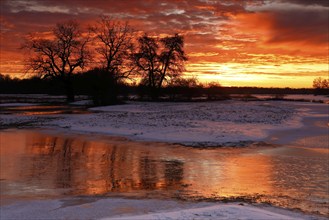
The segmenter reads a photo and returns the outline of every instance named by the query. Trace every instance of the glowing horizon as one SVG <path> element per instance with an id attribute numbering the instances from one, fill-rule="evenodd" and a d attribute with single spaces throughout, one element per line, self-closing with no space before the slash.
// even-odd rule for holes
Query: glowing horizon
<path id="1" fill-rule="evenodd" d="M 6 0 L 1 2 L 1 28 L 0 73 L 9 75 L 13 77 L 24 77 L 23 65 L 24 56 L 19 48 L 25 35 L 32 32 L 45 33 L 49 32 L 56 23 L 72 19 L 76 20 L 86 27 L 94 22 L 102 13 L 119 20 L 126 21 L 137 30 L 160 36 L 168 34 L 179 33 L 185 37 L 185 50 L 189 58 L 184 75 L 197 77 L 200 82 L 217 82 L 224 86 L 290 87 L 295 88 L 311 88 L 313 79 L 319 77 L 328 78 L 328 49 L 329 2 L 320 0 L 260 0 L 256 1 L 246 0 L 215 0 L 207 1 L 201 0 L 131 1 L 73 0 L 69 2 L 65 1 L 20 0 L 14 1 Z"/>

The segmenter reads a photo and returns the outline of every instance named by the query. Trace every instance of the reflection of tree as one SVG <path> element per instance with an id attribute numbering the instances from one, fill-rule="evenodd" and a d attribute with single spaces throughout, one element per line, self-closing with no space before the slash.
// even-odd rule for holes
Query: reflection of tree
<path id="1" fill-rule="evenodd" d="M 63 139 L 56 137 L 38 137 L 29 149 L 29 151 L 32 155 L 31 162 L 32 160 L 31 168 L 31 172 L 28 177 L 29 179 L 34 180 L 38 177 L 40 177 L 40 181 L 49 181 L 52 177 L 50 176 L 54 175 L 55 179 L 54 183 L 57 188 L 72 188 L 72 174 L 74 167 L 72 163 L 73 159 L 71 154 L 72 150 L 72 139 Z M 29 162 L 27 165 L 26 170 L 29 170 Z"/>
<path id="2" fill-rule="evenodd" d="M 71 140 L 67 139 L 66 139 L 61 147 L 61 151 L 59 155 L 58 162 L 58 166 L 56 174 L 57 174 L 56 182 L 57 187 L 64 188 L 71 188 L 72 186 L 72 167 L 71 158 L 72 160 L 71 150 L 72 146 L 71 145 Z"/>
<path id="3" fill-rule="evenodd" d="M 47 180 L 48 180 L 48 176 L 53 174 L 53 157 L 52 155 L 54 151 L 57 141 L 57 137 L 52 137 L 34 138 L 33 136 L 31 144 L 27 146 L 26 151 L 28 155 L 33 155 L 30 157 L 25 157 L 22 162 L 22 172 L 21 176 L 25 178 L 29 183 L 33 182 L 33 184 Z"/>
<path id="4" fill-rule="evenodd" d="M 150 156 L 140 157 L 140 185 L 140 189 L 156 189 L 156 183 L 158 179 L 156 173 L 157 175 L 157 165 L 148 157 Z"/>
<path id="5" fill-rule="evenodd" d="M 184 163 L 180 161 L 176 160 L 171 160 L 173 161 L 166 161 L 165 164 L 165 172 L 164 170 L 165 184 L 167 186 L 172 186 L 181 185 L 183 180 L 184 168 Z"/>
<path id="6" fill-rule="evenodd" d="M 149 157 L 151 156 L 147 156 L 140 159 L 140 176 L 141 180 L 138 189 L 158 189 L 163 188 L 165 189 L 171 187 L 180 187 L 182 183 L 183 177 L 183 172 L 184 166 L 183 162 L 175 160 L 163 161 L 155 160 Z"/>
<path id="7" fill-rule="evenodd" d="M 23 164 L 28 172 L 26 172 L 25 179 L 34 184 L 38 187 L 54 189 L 70 189 L 69 193 L 74 195 L 81 194 L 87 195 L 100 194 L 104 194 L 110 192 L 128 192 L 142 190 L 149 190 L 175 188 L 181 187 L 183 179 L 184 167 L 183 162 L 176 160 L 157 160 L 159 152 L 155 149 L 150 151 L 148 147 L 131 145 L 123 143 L 117 144 L 113 144 L 89 141 L 80 141 L 77 139 L 57 137 L 52 137 L 40 135 L 35 135 L 27 149 L 32 159 Z"/>
<path id="8" fill-rule="evenodd" d="M 109 175 L 109 180 L 111 183 L 111 187 L 112 189 L 121 188 L 116 180 L 116 174 L 115 170 L 116 166 L 117 150 L 117 146 L 114 145 L 112 149 L 111 150 L 109 157 Z"/>

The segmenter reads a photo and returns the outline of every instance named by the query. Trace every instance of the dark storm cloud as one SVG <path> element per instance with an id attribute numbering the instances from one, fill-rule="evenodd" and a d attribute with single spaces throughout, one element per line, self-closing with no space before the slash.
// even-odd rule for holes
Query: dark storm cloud
<path id="1" fill-rule="evenodd" d="M 322 6 L 329 7 L 329 1 L 327 0 L 280 0 L 280 2 L 286 3 L 290 3 L 302 5 L 318 5 Z"/>
<path id="2" fill-rule="evenodd" d="M 328 4 L 323 1 L 313 1 L 311 0 L 307 1 L 282 0 L 278 1 L 271 1 L 270 3 L 258 6 L 248 6 L 247 9 L 251 12 L 249 16 L 246 16 L 245 21 L 249 27 L 256 29 L 266 29 L 268 34 L 267 39 L 267 43 L 297 42 L 301 42 L 307 44 L 326 44 L 329 38 L 328 34 L 329 8 L 324 6 L 324 5 Z"/>
<path id="3" fill-rule="evenodd" d="M 320 12 L 318 11 L 284 11 L 282 12 L 275 12 L 270 15 L 271 19 L 271 28 L 273 36 L 268 41 L 272 43 L 288 41 L 289 42 L 295 41 L 299 41 L 308 42 L 316 44 L 326 44 L 328 41 L 328 22 L 329 16 L 327 11 Z"/>

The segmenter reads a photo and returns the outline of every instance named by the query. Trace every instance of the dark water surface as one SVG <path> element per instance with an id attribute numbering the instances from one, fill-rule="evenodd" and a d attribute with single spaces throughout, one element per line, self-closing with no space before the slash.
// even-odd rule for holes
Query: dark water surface
<path id="1" fill-rule="evenodd" d="M 259 202 L 264 202 L 283 207 L 300 209 L 303 211 L 328 215 L 329 169 L 328 159 L 329 153 L 328 149 L 287 147 L 255 147 L 238 149 L 226 148 L 199 149 L 169 144 L 138 142 L 128 141 L 122 138 L 112 138 L 88 135 L 72 135 L 53 133 L 45 133 L 36 131 L 8 130 L 0 132 L 0 154 L 1 158 L 0 189 L 2 204 L 6 199 L 23 198 L 48 198 L 68 196 L 91 196 L 95 195 L 106 196 L 123 196 L 149 198 L 172 198 L 192 200 L 222 200 L 241 199 Z"/>

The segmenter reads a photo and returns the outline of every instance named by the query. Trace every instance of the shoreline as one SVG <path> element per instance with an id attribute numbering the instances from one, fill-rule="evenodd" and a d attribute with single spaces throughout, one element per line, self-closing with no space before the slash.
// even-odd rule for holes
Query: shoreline
<path id="1" fill-rule="evenodd" d="M 295 113 L 286 121 L 280 124 L 271 124 L 266 123 L 254 124 L 222 121 L 216 122 L 208 122 L 211 124 L 203 124 L 197 120 L 186 121 L 187 125 L 181 124 L 177 127 L 170 125 L 159 125 L 156 130 L 150 124 L 141 125 L 137 123 L 136 127 L 127 121 L 122 123 L 106 124 L 99 119 L 110 111 L 119 114 L 129 114 L 130 111 L 137 111 L 133 108 L 129 110 L 129 104 L 117 106 L 99 107 L 97 108 L 110 108 L 110 110 L 89 114 L 97 116 L 83 120 L 83 116 L 89 117 L 87 115 L 73 115 L 72 118 L 68 115 L 40 115 L 17 117 L 16 119 L 14 115 L 4 115 L 3 119 L 6 123 L 6 117 L 14 122 L 10 122 L 0 130 L 16 129 L 12 127 L 16 125 L 21 129 L 29 129 L 42 130 L 66 133 L 94 135 L 101 136 L 107 136 L 115 138 L 124 138 L 131 141 L 176 144 L 189 147 L 207 148 L 218 147 L 246 147 L 250 145 L 288 145 L 295 140 L 308 136 L 321 135 L 327 135 L 327 131 L 329 124 L 323 123 L 319 127 L 319 121 L 328 119 L 329 105 L 315 103 L 288 103 Z M 128 108 L 120 112 L 119 108 Z M 20 118 L 27 119 L 23 123 Z M 82 121 L 88 122 L 81 126 Z M 206 130 L 207 126 L 214 128 Z M 168 134 L 169 129 L 174 129 Z M 100 122 L 99 126 L 94 124 Z M 191 129 L 187 126 L 191 124 Z M 225 104 L 230 106 L 230 103 Z M 168 122 L 161 122 L 166 124 Z"/>
<path id="2" fill-rule="evenodd" d="M 298 129 L 304 125 L 303 119 L 309 115 L 313 108 L 329 108 L 326 104 L 274 102 L 250 102 L 230 101 L 228 102 L 190 103 L 131 103 L 124 105 L 92 108 L 91 110 L 97 109 L 99 113 L 83 114 L 75 114 L 69 115 L 65 114 L 51 115 L 17 115 L 3 115 L 2 119 L 3 129 L 17 127 L 22 128 L 51 129 L 60 130 L 78 133 L 97 134 L 123 137 L 135 141 L 160 142 L 180 144 L 190 146 L 208 147 L 225 145 L 232 146 L 236 144 L 243 143 L 249 144 L 255 142 L 260 142 L 269 141 L 268 137 L 274 133 L 281 130 L 284 132 L 287 130 Z"/>
<path id="3" fill-rule="evenodd" d="M 238 218 L 245 217 L 247 212 L 251 218 L 258 219 L 328 219 L 324 216 L 315 215 L 293 210 L 262 204 L 256 204 L 242 203 L 243 205 L 233 203 L 223 204 L 225 203 L 187 202 L 193 206 L 184 206 L 176 205 L 185 202 L 174 200 L 162 200 L 164 203 L 159 202 L 159 200 L 145 199 L 129 199 L 122 197 L 101 199 L 102 202 L 95 201 L 93 196 L 93 201 L 80 204 L 76 200 L 80 197 L 65 197 L 61 199 L 41 200 L 34 200 L 26 202 L 21 200 L 7 205 L 1 205 L 1 213 L 5 208 L 7 216 L 16 216 L 22 219 L 29 219 L 29 215 L 40 217 L 51 217 L 46 213 L 50 212 L 61 219 L 73 218 L 90 219 L 100 219 L 104 220 L 115 219 L 134 219 L 138 218 L 149 219 L 161 219 L 166 218 L 179 219 L 184 219 L 184 217 L 196 218 L 219 219 L 229 219 L 233 216 Z M 266 142 L 281 145 L 290 145 L 295 143 L 295 141 L 306 135 L 311 136 L 315 134 L 327 134 L 328 127 L 320 127 L 316 122 L 320 120 L 329 117 L 322 114 L 325 109 L 321 108 L 321 111 L 315 111 L 315 116 L 309 116 L 314 110 L 310 109 L 299 115 L 301 124 L 297 127 L 289 128 L 274 129 L 267 132 Z M 106 133 L 93 132 L 74 130 L 67 128 L 57 128 L 51 127 L 50 131 L 64 133 L 70 132 L 77 136 L 83 134 L 96 135 L 101 137 L 103 136 L 120 141 L 141 142 L 155 142 L 148 140 L 140 140 L 132 139 L 128 136 L 113 135 Z M 105 207 L 116 204 L 119 203 L 117 210 L 123 210 L 128 215 L 108 213 L 104 216 L 98 216 L 99 213 L 103 213 Z M 144 207 L 151 200 L 157 204 L 162 204 L 153 208 L 145 213 L 141 213 L 141 209 L 136 207 Z M 168 203 L 175 203 L 171 208 L 165 209 L 159 212 L 158 208 L 168 205 Z M 156 143 L 169 144 L 174 144 L 169 142 L 156 141 Z M 66 203 L 72 204 L 65 207 L 62 205 Z M 20 213 L 16 213 L 17 208 L 20 208 Z M 43 130 L 45 127 L 35 128 Z M 44 209 L 38 209 L 39 205 Z M 76 214 L 77 210 L 82 213 Z M 292 139 L 291 134 L 295 134 Z M 275 139 L 275 137 L 280 137 L 280 139 Z M 312 132 L 309 132 L 310 126 Z M 81 211 L 87 209 L 87 212 Z"/>
<path id="4" fill-rule="evenodd" d="M 326 106 L 326 108 L 321 108 L 316 105 L 311 109 L 302 111 L 300 116 L 300 126 L 295 127 L 286 129 L 287 128 L 276 129 L 270 130 L 267 137 L 262 140 L 268 143 L 278 145 L 286 145 L 290 146 L 293 145 L 297 145 L 301 147 L 314 148 L 320 148 L 329 149 L 329 138 L 328 134 L 329 130 L 329 105 Z M 306 140 L 316 137 L 322 140 L 317 140 L 316 139 L 317 143 L 313 142 L 309 142 Z M 304 106 L 302 103 L 298 106 Z M 313 145 L 315 144 L 319 145 L 316 147 Z"/>
<path id="5" fill-rule="evenodd" d="M 120 220 L 129 219 L 157 220 L 164 219 L 211 219 L 215 220 L 220 219 L 239 219 L 244 218 L 264 220 L 275 220 L 279 219 L 294 220 L 300 219 L 307 220 L 326 220 L 327 216 L 306 213 L 266 204 L 252 204 L 244 202 L 231 202 L 227 203 L 219 202 L 198 202 L 184 201 L 169 199 L 139 199 L 120 197 L 90 197 L 77 196 L 75 197 L 67 197 L 51 199 L 23 200 L 6 205 L 0 205 L 1 218 L 6 219 L 20 219 L 24 220 L 35 219 L 78 219 L 85 220 L 89 219 L 106 220 L 112 220 L 116 219 Z"/>

